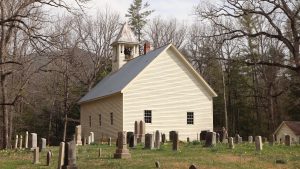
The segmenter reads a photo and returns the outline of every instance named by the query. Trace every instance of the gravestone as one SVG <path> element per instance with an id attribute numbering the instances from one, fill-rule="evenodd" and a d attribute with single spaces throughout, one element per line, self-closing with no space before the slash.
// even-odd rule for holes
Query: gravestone
<path id="1" fill-rule="evenodd" d="M 82 145 L 81 136 L 81 132 L 82 128 L 81 130 L 81 125 L 77 125 L 75 129 L 75 133 L 76 145 Z"/>
<path id="2" fill-rule="evenodd" d="M 65 147 L 64 164 L 62 167 L 62 169 L 76 169 L 78 168 L 76 164 L 76 145 L 75 141 L 69 141 L 71 142 L 67 142 Z"/>
<path id="3" fill-rule="evenodd" d="M 36 147 L 33 151 L 34 155 L 33 156 L 33 164 L 39 164 L 39 147 Z"/>
<path id="4" fill-rule="evenodd" d="M 92 141 L 91 137 L 93 136 L 89 135 L 87 140 L 87 144 L 90 145 L 91 143 L 91 139 Z"/>
<path id="5" fill-rule="evenodd" d="M 206 134 L 210 131 L 208 130 L 202 130 L 200 133 L 200 141 L 202 141 L 206 140 Z"/>
<path id="6" fill-rule="evenodd" d="M 23 144 L 22 146 L 23 141 L 23 137 L 24 136 L 20 135 L 19 145 L 19 149 L 22 149 Z"/>
<path id="7" fill-rule="evenodd" d="M 187 143 L 190 143 L 190 139 L 191 138 L 187 137 Z"/>
<path id="8" fill-rule="evenodd" d="M 135 134 L 134 134 L 130 136 L 129 145 L 130 148 L 132 148 L 136 147 L 137 143 L 137 139 Z"/>
<path id="9" fill-rule="evenodd" d="M 98 150 L 98 158 L 101 158 L 102 156 L 102 149 L 100 147 Z"/>
<path id="10" fill-rule="evenodd" d="M 166 135 L 164 134 L 160 135 L 162 136 L 162 143 L 163 145 L 166 141 Z"/>
<path id="11" fill-rule="evenodd" d="M 255 139 L 256 150 L 259 151 L 261 151 L 263 147 L 262 141 L 262 137 L 260 136 L 256 136 Z"/>
<path id="12" fill-rule="evenodd" d="M 95 142 L 94 137 L 94 132 L 90 132 L 90 137 L 91 135 L 90 142 L 90 143 L 94 143 Z"/>
<path id="13" fill-rule="evenodd" d="M 154 141 L 153 134 L 151 134 L 147 133 L 145 136 L 145 147 L 143 148 L 152 150 L 154 147 L 154 143 L 153 139 Z"/>
<path id="14" fill-rule="evenodd" d="M 209 132 L 206 134 L 205 147 L 212 147 L 216 145 L 216 133 L 214 132 Z"/>
<path id="15" fill-rule="evenodd" d="M 193 164 L 188 168 L 191 169 L 197 169 L 197 167 Z"/>
<path id="16" fill-rule="evenodd" d="M 176 131 L 173 136 L 173 139 L 172 144 L 173 142 L 172 146 L 172 150 L 174 151 L 178 151 L 179 149 L 179 135 L 177 131 Z"/>
<path id="17" fill-rule="evenodd" d="M 220 141 L 220 134 L 218 133 L 216 133 L 216 143 L 219 143 Z"/>
<path id="18" fill-rule="evenodd" d="M 287 146 L 291 146 L 291 139 L 290 135 L 285 135 L 285 145 Z"/>
<path id="19" fill-rule="evenodd" d="M 155 163 L 156 168 L 160 168 L 160 163 L 161 162 L 157 161 Z"/>
<path id="20" fill-rule="evenodd" d="M 28 131 L 26 131 L 25 136 L 25 147 L 27 150 L 28 146 Z"/>
<path id="21" fill-rule="evenodd" d="M 234 138 L 233 137 L 229 137 L 228 141 L 229 143 L 229 147 L 230 149 L 234 149 L 235 148 L 234 143 Z"/>
<path id="22" fill-rule="evenodd" d="M 50 166 L 51 162 L 52 154 L 51 150 L 47 152 L 47 158 L 46 165 L 49 166 Z"/>
<path id="23" fill-rule="evenodd" d="M 248 136 L 248 143 L 253 143 L 253 136 Z"/>
<path id="24" fill-rule="evenodd" d="M 17 134 L 15 138 L 15 143 L 14 148 L 17 149 L 18 147 L 18 141 L 19 139 Z"/>
<path id="25" fill-rule="evenodd" d="M 242 143 L 242 137 L 239 136 L 239 134 L 236 134 L 235 137 L 235 143 L 238 144 Z"/>
<path id="26" fill-rule="evenodd" d="M 58 158 L 59 156 L 58 163 L 58 169 L 61 169 L 64 164 L 65 149 L 65 143 L 63 142 L 60 143 L 59 151 L 59 155 Z"/>
<path id="27" fill-rule="evenodd" d="M 176 132 L 177 131 L 170 131 L 169 134 L 169 141 L 173 141 L 174 135 Z"/>
<path id="28" fill-rule="evenodd" d="M 145 143 L 145 123 L 141 120 L 139 124 L 140 125 L 139 132 L 140 132 L 139 135 L 139 142 L 137 143 Z"/>
<path id="29" fill-rule="evenodd" d="M 118 137 L 117 142 L 118 142 L 117 146 L 118 144 L 116 151 L 114 155 L 114 158 L 119 158 L 123 159 L 124 158 L 131 158 L 131 156 L 128 149 L 127 148 L 126 139 L 127 141 L 126 136 L 126 131 L 122 131 L 124 132 L 118 132 Z"/>
<path id="30" fill-rule="evenodd" d="M 29 144 L 30 142 L 30 146 L 31 150 L 34 150 L 37 146 L 37 134 L 35 133 L 31 133 L 31 137 L 29 138 L 31 138 Z"/>
<path id="31" fill-rule="evenodd" d="M 228 142 L 227 138 L 228 140 L 228 133 L 225 127 L 222 127 L 222 130 L 220 135 L 220 139 L 222 143 Z"/>
<path id="32" fill-rule="evenodd" d="M 276 140 L 275 139 L 275 135 L 271 134 L 269 137 L 269 145 L 273 146 L 275 144 Z"/>
<path id="33" fill-rule="evenodd" d="M 108 145 L 111 146 L 112 144 L 111 145 L 112 138 L 110 136 L 108 139 Z"/>
<path id="34" fill-rule="evenodd" d="M 266 137 L 262 137 L 262 142 L 265 143 L 267 142 L 267 138 Z"/>
<path id="35" fill-rule="evenodd" d="M 160 139 L 161 141 L 160 137 L 161 135 L 159 131 L 160 130 L 156 130 L 155 135 L 155 139 L 154 146 L 156 149 L 160 149 Z"/>
<path id="36" fill-rule="evenodd" d="M 45 138 L 41 138 L 40 147 L 40 151 L 44 151 L 46 148 L 46 139 Z"/>
<path id="37" fill-rule="evenodd" d="M 129 132 L 131 131 L 127 132 L 127 137 L 126 135 L 127 140 L 126 143 L 129 144 L 131 138 L 134 134 L 134 132 Z"/>
<path id="38" fill-rule="evenodd" d="M 84 137 L 83 136 L 82 141 L 83 146 L 85 146 L 87 143 L 87 139 L 88 138 Z"/>
<path id="39" fill-rule="evenodd" d="M 135 121 L 134 126 L 134 133 L 136 136 L 136 138 L 139 138 L 140 131 L 139 122 L 137 121 Z"/>

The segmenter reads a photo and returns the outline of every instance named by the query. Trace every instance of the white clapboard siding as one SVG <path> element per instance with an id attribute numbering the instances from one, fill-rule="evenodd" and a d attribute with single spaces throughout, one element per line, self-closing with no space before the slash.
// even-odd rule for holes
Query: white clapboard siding
<path id="1" fill-rule="evenodd" d="M 154 60 L 128 85 L 123 92 L 123 116 L 124 130 L 129 131 L 134 131 L 134 120 L 144 120 L 144 110 L 152 110 L 152 124 L 146 124 L 146 132 L 152 133 L 156 130 L 159 130 L 168 135 L 169 131 L 175 130 L 179 132 L 180 139 L 185 141 L 188 136 L 191 140 L 196 139 L 201 130 L 213 130 L 213 104 L 211 95 L 207 91 L 207 90 L 191 71 L 178 55 L 170 48 L 161 54 Z M 194 125 L 187 125 L 187 112 L 194 112 Z"/>
<path id="2" fill-rule="evenodd" d="M 299 137 L 297 137 L 291 129 L 290 129 L 284 122 L 278 131 L 277 130 L 276 136 L 277 142 L 280 142 L 280 138 L 283 144 L 285 141 L 285 135 L 290 135 L 291 137 L 292 142 L 296 142 L 299 143 Z"/>
<path id="3" fill-rule="evenodd" d="M 102 138 L 106 138 L 111 137 L 115 139 L 117 136 L 117 132 L 123 130 L 122 125 L 123 127 L 122 118 L 122 94 L 117 94 L 115 95 L 106 97 L 95 101 L 84 103 L 80 105 L 81 109 L 80 117 L 80 121 L 82 128 L 83 136 L 87 136 L 90 132 L 94 132 L 95 134 L 95 140 L 98 141 Z M 112 111 L 113 113 L 113 125 L 111 125 L 110 114 Z M 92 125 L 90 128 L 89 123 L 89 116 L 91 116 Z M 100 125 L 99 118 L 99 114 L 101 114 L 101 127 Z"/>

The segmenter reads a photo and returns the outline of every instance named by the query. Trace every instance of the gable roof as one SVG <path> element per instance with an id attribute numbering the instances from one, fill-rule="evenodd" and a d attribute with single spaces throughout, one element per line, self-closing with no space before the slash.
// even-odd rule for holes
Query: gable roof
<path id="1" fill-rule="evenodd" d="M 296 135 L 300 135 L 300 121 L 283 121 L 275 131 L 274 134 L 278 132 L 282 126 L 284 124 L 288 126 L 294 133 Z"/>
<path id="2" fill-rule="evenodd" d="M 213 98 L 214 97 L 218 96 L 214 91 L 206 82 L 195 70 L 189 63 L 185 58 L 171 43 L 167 45 L 163 46 L 147 53 L 146 55 L 142 55 L 135 58 L 131 60 L 124 65 L 116 72 L 110 74 L 101 81 L 83 97 L 79 100 L 79 104 L 86 102 L 95 100 L 117 93 L 121 93 L 128 84 L 158 56 L 166 50 L 170 48 L 174 49 L 177 54 L 182 58 L 184 62 L 192 72 L 203 85 Z"/>
<path id="3" fill-rule="evenodd" d="M 114 42 L 113 41 L 112 45 L 116 43 L 124 43 L 135 44 L 139 44 L 139 43 L 127 22 L 125 22 L 122 27 L 121 30 L 118 35 Z"/>

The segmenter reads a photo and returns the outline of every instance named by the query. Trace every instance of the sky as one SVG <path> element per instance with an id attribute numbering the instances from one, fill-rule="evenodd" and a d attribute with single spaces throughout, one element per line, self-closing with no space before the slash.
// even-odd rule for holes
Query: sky
<path id="1" fill-rule="evenodd" d="M 193 14 L 193 9 L 196 5 L 200 3 L 200 0 L 145 0 L 142 2 L 148 2 L 151 6 L 147 8 L 155 10 L 155 12 L 151 14 L 152 15 L 148 18 L 151 18 L 159 16 L 166 19 L 172 18 L 176 18 L 180 21 L 184 21 L 187 23 L 191 23 L 195 17 Z M 112 11 L 116 11 L 120 13 L 120 14 L 125 20 L 125 15 L 133 0 L 91 0 L 86 4 L 87 10 L 86 8 L 86 12 L 88 15 L 92 15 L 96 14 L 97 10 L 103 10 L 107 7 L 109 7 Z"/>

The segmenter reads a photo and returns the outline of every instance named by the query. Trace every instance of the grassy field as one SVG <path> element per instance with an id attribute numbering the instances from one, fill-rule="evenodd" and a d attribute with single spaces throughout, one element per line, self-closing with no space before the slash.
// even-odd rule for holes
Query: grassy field
<path id="1" fill-rule="evenodd" d="M 171 150 L 171 144 L 163 145 L 160 150 L 144 150 L 141 145 L 134 149 L 130 149 L 132 157 L 131 159 L 113 159 L 113 154 L 115 150 L 114 146 L 110 147 L 106 145 L 97 145 L 81 146 L 77 147 L 77 162 L 79 169 L 148 169 L 155 168 L 155 161 L 160 161 L 161 168 L 170 169 L 187 169 L 191 164 L 195 164 L 199 168 L 203 169 L 208 168 L 219 169 L 217 168 L 232 169 L 262 169 L 275 168 L 282 169 L 287 168 L 296 169 L 296 168 L 300 169 L 300 145 L 296 145 L 289 147 L 282 145 L 277 145 L 271 146 L 265 144 L 262 152 L 256 152 L 254 144 L 245 143 L 237 145 L 234 150 L 228 149 L 227 145 L 219 144 L 215 147 L 211 148 L 205 148 L 200 144 L 194 144 L 180 143 L 180 151 L 176 152 Z M 32 152 L 25 150 L 4 150 L 0 151 L 0 169 L 27 169 L 46 168 L 57 169 L 58 151 L 58 147 L 48 147 L 47 150 L 51 149 L 53 153 L 53 156 L 50 167 L 46 166 L 46 151 L 40 153 L 40 164 L 32 164 L 33 154 Z M 283 160 L 284 164 L 276 164 L 275 160 Z M 98 157 L 98 151 L 100 147 L 102 151 L 101 157 Z"/>

